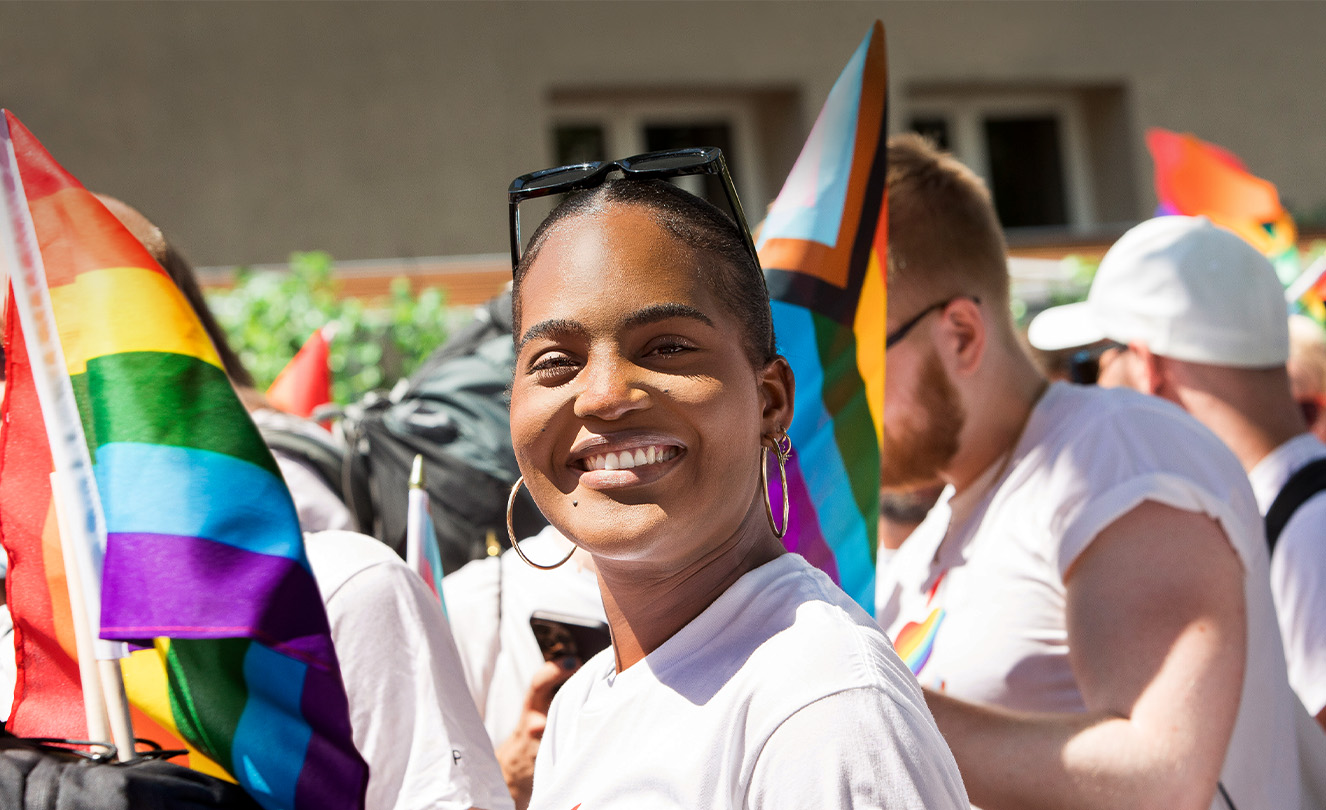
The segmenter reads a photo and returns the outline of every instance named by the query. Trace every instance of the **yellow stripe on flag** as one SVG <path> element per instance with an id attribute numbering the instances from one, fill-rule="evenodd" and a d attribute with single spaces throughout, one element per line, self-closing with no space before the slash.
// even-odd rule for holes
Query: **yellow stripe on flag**
<path id="1" fill-rule="evenodd" d="M 158 271 L 132 267 L 118 267 L 91 271 L 79 275 L 72 283 L 51 288 L 51 299 L 69 374 L 83 374 L 90 359 L 125 352 L 152 351 L 192 356 L 222 368 L 220 359 L 188 302 L 169 278 Z"/>
<path id="2" fill-rule="evenodd" d="M 883 273 L 877 252 L 872 248 L 853 327 L 856 340 L 856 350 L 858 370 L 864 383 L 867 402 L 878 441 L 882 444 L 882 433 L 885 363 L 885 331 L 886 293 Z"/>
<path id="3" fill-rule="evenodd" d="M 169 650 L 169 639 L 162 638 L 156 640 L 154 649 L 136 650 L 120 662 L 124 677 L 126 693 L 130 702 L 171 733 L 183 740 L 175 721 L 168 694 L 168 684 L 165 660 Z M 195 770 L 234 783 L 234 779 L 222 768 L 185 741 L 189 754 L 189 766 Z"/>

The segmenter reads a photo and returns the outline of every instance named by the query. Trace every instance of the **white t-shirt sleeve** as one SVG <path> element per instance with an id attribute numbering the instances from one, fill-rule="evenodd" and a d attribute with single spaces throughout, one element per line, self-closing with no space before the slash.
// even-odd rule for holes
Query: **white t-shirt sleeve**
<path id="1" fill-rule="evenodd" d="M 1278 540 L 1271 562 L 1271 581 L 1291 684 L 1310 714 L 1316 716 L 1326 705 L 1326 540 L 1322 528 L 1326 523 L 1326 496 L 1318 495 L 1302 505 L 1285 526 Z"/>
<path id="2" fill-rule="evenodd" d="M 380 563 L 363 569 L 344 582 L 326 602 L 349 699 L 355 743 L 371 768 L 366 810 L 446 810 L 478 807 L 490 810 L 513 807 L 490 742 L 467 689 L 457 649 L 437 599 L 415 573 L 402 564 Z"/>
<path id="3" fill-rule="evenodd" d="M 754 766 L 745 804 L 750 810 L 790 810 L 848 808 L 855 810 L 941 810 L 970 807 L 962 782 L 950 751 L 929 716 L 921 717 L 915 708 L 894 701 L 877 689 L 857 688 L 839 692 L 809 704 L 784 721 L 765 743 Z"/>

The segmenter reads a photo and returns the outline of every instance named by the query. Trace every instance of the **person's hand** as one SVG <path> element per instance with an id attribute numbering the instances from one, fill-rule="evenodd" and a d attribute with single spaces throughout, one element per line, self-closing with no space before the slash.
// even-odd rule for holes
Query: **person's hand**
<path id="1" fill-rule="evenodd" d="M 518 725 L 509 738 L 497 747 L 495 753 L 517 810 L 526 810 L 531 796 L 535 758 L 547 723 L 547 715 L 555 692 L 580 666 L 580 661 L 572 656 L 545 663 L 533 676 Z"/>

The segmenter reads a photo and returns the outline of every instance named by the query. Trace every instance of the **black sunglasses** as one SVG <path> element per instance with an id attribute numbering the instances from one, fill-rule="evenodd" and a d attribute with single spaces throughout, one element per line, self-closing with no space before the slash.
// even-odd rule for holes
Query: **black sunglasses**
<path id="1" fill-rule="evenodd" d="M 613 171 L 620 171 L 625 178 L 643 180 L 660 179 L 703 174 L 717 176 L 720 180 L 732 213 L 748 251 L 759 269 L 760 264 L 745 216 L 721 150 L 715 147 L 694 147 L 646 153 L 610 162 L 597 161 L 545 169 L 520 176 L 513 180 L 508 190 L 511 253 L 513 273 L 521 258 L 521 233 L 518 203 L 524 200 L 593 188 L 602 184 Z"/>
<path id="2" fill-rule="evenodd" d="M 1073 353 L 1068 360 L 1068 371 L 1069 381 L 1077 384 L 1088 385 L 1094 385 L 1098 382 L 1100 373 L 1100 360 L 1105 352 L 1111 350 L 1126 350 L 1126 345 L 1112 341 L 1103 341 L 1097 345 L 1086 348 Z"/>
<path id="3" fill-rule="evenodd" d="M 964 295 L 958 295 L 932 304 L 925 308 L 899 327 L 893 333 L 886 335 L 885 345 L 886 351 L 901 340 L 930 313 L 945 308 L 955 301 L 961 299 L 969 299 L 979 306 L 980 298 L 976 296 Z"/>

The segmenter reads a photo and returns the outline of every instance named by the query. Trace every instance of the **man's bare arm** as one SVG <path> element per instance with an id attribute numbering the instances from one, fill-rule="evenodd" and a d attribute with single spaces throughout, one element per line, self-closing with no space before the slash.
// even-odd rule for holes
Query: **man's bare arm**
<path id="1" fill-rule="evenodd" d="M 1067 576 L 1068 630 L 1071 662 L 1088 709 L 1086 714 L 1015 713 L 981 707 L 927 691 L 932 712 L 953 751 L 973 803 L 989 810 L 1033 808 L 1146 808 L 1206 810 L 1211 803 L 1237 713 L 1243 680 L 1247 634 L 1242 564 L 1218 523 L 1205 516 L 1145 502 L 1103 530 L 1073 565 Z"/>

